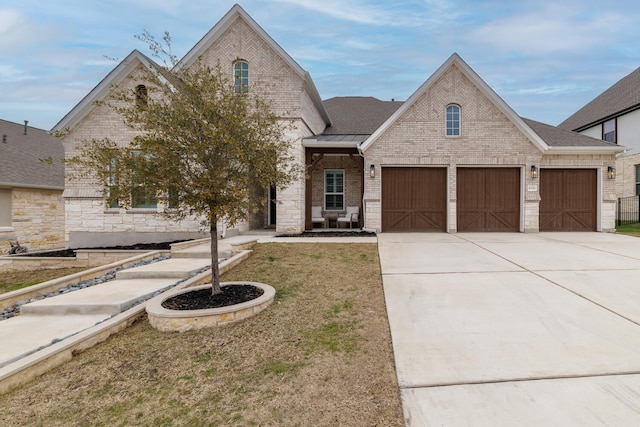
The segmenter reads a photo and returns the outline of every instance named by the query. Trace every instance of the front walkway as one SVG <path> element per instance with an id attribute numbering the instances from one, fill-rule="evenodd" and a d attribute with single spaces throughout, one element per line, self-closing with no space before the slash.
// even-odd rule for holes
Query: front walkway
<path id="1" fill-rule="evenodd" d="M 378 234 L 383 280 L 398 376 L 407 425 L 488 425 L 640 425 L 640 238 L 602 233 L 556 233 L 522 234 L 463 233 L 457 234 Z"/>

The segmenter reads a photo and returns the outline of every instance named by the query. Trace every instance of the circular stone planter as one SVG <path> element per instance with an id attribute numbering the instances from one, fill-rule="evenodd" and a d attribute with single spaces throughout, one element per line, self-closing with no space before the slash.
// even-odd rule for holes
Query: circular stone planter
<path id="1" fill-rule="evenodd" d="M 161 331 L 176 331 L 180 332 L 218 326 L 238 321 L 255 315 L 271 304 L 275 296 L 275 289 L 267 284 L 253 282 L 223 282 L 220 286 L 233 285 L 251 285 L 261 289 L 265 292 L 257 298 L 243 303 L 225 307 L 197 310 L 173 310 L 162 307 L 163 302 L 177 295 L 202 289 L 211 288 L 211 284 L 186 288 L 174 289 L 160 295 L 148 301 L 146 305 L 146 310 L 151 326 Z"/>

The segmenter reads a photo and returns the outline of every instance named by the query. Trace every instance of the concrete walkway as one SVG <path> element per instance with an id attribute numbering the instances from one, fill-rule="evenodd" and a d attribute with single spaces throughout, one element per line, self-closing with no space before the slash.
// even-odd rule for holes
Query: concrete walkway
<path id="1" fill-rule="evenodd" d="M 505 426 L 590 425 L 635 426 L 640 424 L 640 238 L 600 233 L 568 233 L 506 234 L 477 233 L 473 234 L 378 234 L 380 259 L 398 377 L 407 426 Z"/>
<path id="2" fill-rule="evenodd" d="M 172 251 L 171 258 L 138 267 L 118 271 L 114 280 L 79 290 L 25 304 L 20 307 L 20 315 L 0 322 L 0 380 L 11 374 L 14 364 L 18 370 L 23 368 L 17 365 L 29 356 L 35 355 L 57 344 L 72 340 L 79 335 L 140 304 L 154 295 L 190 277 L 210 265 L 210 245 L 208 241 L 204 243 Z M 219 257 L 231 257 L 232 245 L 241 245 L 246 242 L 258 240 L 259 236 L 236 236 L 219 241 Z"/>

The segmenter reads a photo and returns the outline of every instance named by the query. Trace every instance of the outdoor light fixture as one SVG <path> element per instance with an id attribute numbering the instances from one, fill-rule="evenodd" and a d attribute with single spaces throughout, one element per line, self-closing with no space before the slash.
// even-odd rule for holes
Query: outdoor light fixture
<path id="1" fill-rule="evenodd" d="M 375 166 L 376 165 L 372 164 L 371 163 L 369 173 L 371 178 L 375 178 Z"/>
<path id="2" fill-rule="evenodd" d="M 538 176 L 538 168 L 534 165 L 532 165 L 531 168 L 531 177 L 532 179 L 536 179 Z"/>
<path id="3" fill-rule="evenodd" d="M 610 166 L 608 166 L 607 170 L 607 174 L 609 179 L 615 179 L 616 175 L 616 172 L 614 167 Z"/>

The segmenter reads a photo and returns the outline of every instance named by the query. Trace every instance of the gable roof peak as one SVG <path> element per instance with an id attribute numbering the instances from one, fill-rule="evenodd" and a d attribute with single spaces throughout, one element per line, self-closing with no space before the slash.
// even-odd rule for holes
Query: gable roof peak
<path id="1" fill-rule="evenodd" d="M 371 135 L 360 147 L 361 151 L 365 150 L 370 146 L 421 97 L 448 71 L 454 66 L 462 72 L 482 94 L 486 97 L 536 146 L 542 151 L 547 151 L 549 147 L 542 138 L 533 131 L 497 93 L 485 82 L 478 75 L 455 51 L 408 99 L 408 100 Z"/>

